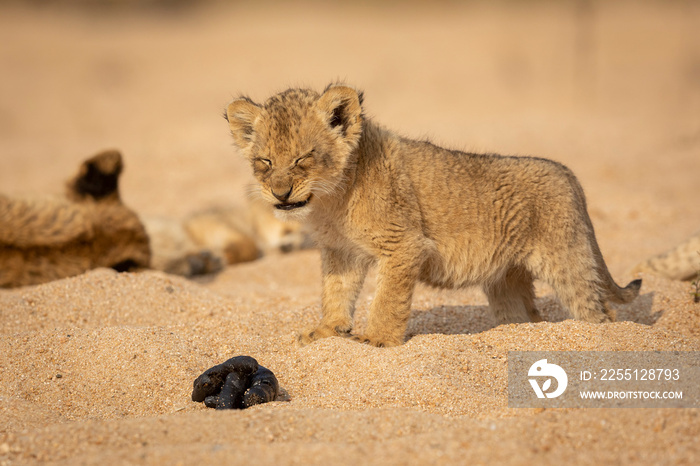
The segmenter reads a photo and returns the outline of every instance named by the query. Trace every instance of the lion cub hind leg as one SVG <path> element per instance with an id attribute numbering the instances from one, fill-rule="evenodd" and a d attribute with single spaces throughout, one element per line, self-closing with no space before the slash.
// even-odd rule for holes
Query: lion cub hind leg
<path id="1" fill-rule="evenodd" d="M 484 290 L 488 298 L 490 308 L 499 324 L 533 322 L 543 321 L 534 303 L 535 297 L 532 274 L 524 268 L 519 266 L 512 268 L 501 278 L 488 286 Z"/>
<path id="2" fill-rule="evenodd" d="M 615 315 L 607 307 L 605 303 L 607 294 L 601 283 L 601 278 L 596 271 L 595 258 L 584 255 L 578 255 L 573 251 L 565 251 L 557 252 L 558 258 L 547 261 L 548 263 L 538 275 L 551 285 L 563 306 L 568 309 L 571 314 L 575 319 L 587 322 L 596 323 L 610 322 L 615 320 Z"/>

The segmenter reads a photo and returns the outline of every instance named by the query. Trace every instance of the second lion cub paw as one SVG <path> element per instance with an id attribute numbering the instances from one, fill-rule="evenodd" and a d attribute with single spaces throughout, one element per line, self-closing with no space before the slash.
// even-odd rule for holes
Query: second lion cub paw
<path id="1" fill-rule="evenodd" d="M 303 332 L 298 335 L 298 340 L 301 344 L 303 346 L 307 345 L 319 339 L 328 337 L 337 336 L 346 337 L 350 336 L 350 330 L 338 327 L 320 326 L 312 330 Z"/>
<path id="2" fill-rule="evenodd" d="M 378 347 L 386 347 L 399 346 L 404 342 L 398 338 L 385 338 L 374 337 L 364 334 L 360 335 L 353 335 L 351 339 L 360 343 L 367 344 Z"/>

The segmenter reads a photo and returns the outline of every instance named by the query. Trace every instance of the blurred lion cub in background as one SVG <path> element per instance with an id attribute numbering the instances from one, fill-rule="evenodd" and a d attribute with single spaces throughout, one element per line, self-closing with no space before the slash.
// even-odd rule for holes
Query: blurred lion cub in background
<path id="1" fill-rule="evenodd" d="M 0 287 L 11 287 L 31 285 L 80 274 L 95 267 L 110 267 L 118 271 L 123 271 L 149 267 L 151 255 L 148 236 L 137 215 L 122 203 L 119 193 L 118 183 L 123 167 L 121 154 L 113 150 L 102 152 L 83 162 L 77 175 L 67 183 L 65 197 L 17 198 L 0 195 Z"/>
<path id="2" fill-rule="evenodd" d="M 645 272 L 663 276 L 675 280 L 687 280 L 700 279 L 700 231 L 689 238 L 666 252 L 656 255 L 637 265 L 632 272 Z"/>
<path id="3" fill-rule="evenodd" d="M 218 272 L 225 266 L 254 260 L 265 254 L 284 253 L 304 248 L 310 247 L 310 239 L 300 223 L 292 221 L 283 221 L 276 218 L 270 206 L 258 200 L 251 200 L 246 207 L 212 208 L 193 213 L 181 221 L 176 219 L 159 217 L 145 217 L 144 222 L 150 238 L 153 251 L 152 267 L 156 269 L 187 277 Z"/>

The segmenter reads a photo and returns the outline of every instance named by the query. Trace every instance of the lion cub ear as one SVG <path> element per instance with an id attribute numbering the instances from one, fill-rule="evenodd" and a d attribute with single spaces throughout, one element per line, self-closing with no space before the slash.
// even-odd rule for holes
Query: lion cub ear
<path id="1" fill-rule="evenodd" d="M 362 93 L 352 88 L 342 85 L 337 84 L 328 86 L 317 102 L 317 106 L 325 118 L 326 123 L 334 130 L 339 130 L 341 135 L 345 138 L 347 142 L 353 145 L 357 143 L 362 129 Z"/>
<path id="2" fill-rule="evenodd" d="M 96 201 L 111 200 L 120 200 L 118 185 L 119 178 L 123 168 L 123 163 L 121 153 L 116 150 L 105 150 L 86 160 L 81 165 L 78 174 L 72 179 L 68 181 L 66 196 L 70 199 L 77 202 L 90 198 Z"/>
<path id="3" fill-rule="evenodd" d="M 244 97 L 235 100 L 228 104 L 225 114 L 225 117 L 229 123 L 230 129 L 234 139 L 235 144 L 242 149 L 248 146 L 252 140 L 253 131 L 255 121 L 262 111 L 262 108 L 249 99 Z"/>

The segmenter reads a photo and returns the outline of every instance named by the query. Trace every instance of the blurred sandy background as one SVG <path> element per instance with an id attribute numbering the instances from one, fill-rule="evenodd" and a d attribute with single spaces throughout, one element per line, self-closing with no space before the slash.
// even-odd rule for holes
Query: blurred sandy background
<path id="1" fill-rule="evenodd" d="M 364 90 L 367 115 L 409 137 L 427 137 L 450 148 L 548 157 L 570 166 L 582 181 L 603 254 L 618 283 L 627 283 L 634 264 L 681 241 L 700 228 L 700 1 L 294 2 L 41 1 L 0 3 L 0 192 L 11 194 L 58 192 L 83 159 L 104 148 L 120 148 L 127 164 L 121 185 L 123 200 L 140 214 L 179 217 L 211 205 L 243 205 L 249 169 L 232 147 L 222 110 L 231 98 L 243 93 L 258 101 L 290 86 L 321 88 L 338 78 Z M 446 292 L 420 288 L 415 300 L 407 345 L 384 351 L 333 338 L 301 349 L 294 342 L 294 332 L 318 320 L 320 283 L 318 252 L 309 251 L 230 268 L 211 280 L 196 284 L 154 272 L 119 276 L 105 270 L 38 287 L 0 292 L 0 465 L 28 462 L 193 464 L 198 461 L 307 463 L 360 462 L 403 464 L 414 460 L 487 463 L 494 459 L 509 463 L 597 461 L 698 464 L 700 424 L 697 410 L 508 410 L 504 361 L 508 349 L 700 350 L 700 309 L 689 300 L 689 286 L 647 276 L 640 300 L 619 310 L 623 322 L 602 326 L 570 322 L 544 286 L 538 303 L 552 323 L 494 328 L 482 294 L 472 291 Z M 191 382 L 204 369 L 237 354 L 250 354 L 276 372 L 292 400 L 241 412 L 213 413 L 189 401 Z M 374 287 L 370 280 L 358 308 L 358 327 L 362 328 Z"/>

